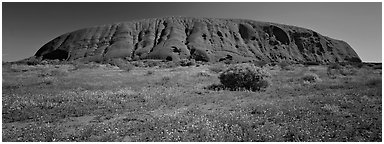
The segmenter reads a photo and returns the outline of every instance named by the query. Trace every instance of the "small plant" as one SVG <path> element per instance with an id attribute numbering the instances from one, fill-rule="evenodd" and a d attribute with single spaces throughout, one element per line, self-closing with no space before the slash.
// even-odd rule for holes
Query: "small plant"
<path id="1" fill-rule="evenodd" d="M 174 68 L 179 66 L 179 64 L 173 61 L 167 61 L 169 62 L 164 62 L 164 65 L 160 66 L 163 68 Z"/>
<path id="2" fill-rule="evenodd" d="M 55 76 L 67 76 L 69 72 L 67 71 L 69 70 L 63 69 L 54 69 L 52 70 L 45 71 L 43 72 L 38 74 L 38 77 Z"/>
<path id="3" fill-rule="evenodd" d="M 128 72 L 134 69 L 135 67 L 135 66 L 128 63 L 129 64 L 126 64 L 118 66 L 120 69 L 125 71 Z"/>
<path id="4" fill-rule="evenodd" d="M 146 76 L 153 75 L 154 73 L 154 71 L 150 70 L 149 69 L 145 75 Z"/>
<path id="5" fill-rule="evenodd" d="M 328 70 L 333 69 L 337 70 L 342 69 L 342 66 L 337 63 L 331 63 L 333 64 L 329 64 L 327 68 Z"/>
<path id="6" fill-rule="evenodd" d="M 257 61 L 253 63 L 255 64 L 254 65 L 258 67 L 263 67 L 269 64 L 265 61 Z"/>
<path id="7" fill-rule="evenodd" d="M 2 70 L 5 71 L 12 71 L 15 69 L 12 69 L 12 64 L 9 62 L 4 62 L 3 60 L 2 65 Z"/>
<path id="8" fill-rule="evenodd" d="M 339 73 L 344 76 L 353 75 L 354 75 L 359 71 L 357 69 L 350 65 L 346 65 L 345 67 L 339 70 Z"/>
<path id="9" fill-rule="evenodd" d="M 266 70 L 255 66 L 251 64 L 246 63 L 244 64 L 238 64 L 231 67 L 224 71 L 219 77 L 221 83 L 226 87 L 232 90 L 243 89 L 254 91 L 264 90 L 265 89 L 272 84 L 270 80 L 271 76 Z"/>
<path id="10" fill-rule="evenodd" d="M 289 63 L 285 61 L 279 63 L 278 64 L 282 70 L 291 71 L 289 70 L 294 70 L 294 67 Z"/>
<path id="11" fill-rule="evenodd" d="M 309 61 L 302 63 L 306 66 L 310 66 L 313 65 L 311 66 L 320 65 L 320 63 L 315 61 Z"/>
<path id="12" fill-rule="evenodd" d="M 222 84 L 214 84 L 210 85 L 204 88 L 206 89 L 216 91 L 224 90 L 227 88 Z"/>
<path id="13" fill-rule="evenodd" d="M 327 68 L 327 74 L 330 78 L 334 79 L 336 78 L 336 74 L 339 73 L 340 70 L 343 69 L 343 66 L 339 65 L 341 64 L 335 63 L 331 63 L 333 64 L 329 64 Z"/>
<path id="14" fill-rule="evenodd" d="M 93 69 L 99 67 L 99 65 L 94 63 L 86 63 L 77 61 L 74 61 L 70 63 L 74 66 L 74 69 L 72 69 L 72 71 L 75 70 L 84 69 Z"/>
<path id="15" fill-rule="evenodd" d="M 163 62 L 162 62 L 158 60 L 147 60 L 149 61 L 145 61 L 145 65 L 148 67 L 153 67 L 162 65 Z"/>
<path id="16" fill-rule="evenodd" d="M 317 74 L 313 73 L 306 73 L 302 78 L 303 81 L 304 79 L 304 82 L 310 82 L 311 83 L 321 81 L 321 80 Z"/>
<path id="17" fill-rule="evenodd" d="M 183 59 L 178 62 L 180 66 L 191 66 L 196 65 L 196 63 L 194 59 L 189 60 L 187 59 Z"/>
<path id="18" fill-rule="evenodd" d="M 49 85 L 53 84 L 58 80 L 56 78 L 52 77 L 44 77 L 40 83 L 41 84 Z"/>
<path id="19" fill-rule="evenodd" d="M 119 67 L 119 69 L 123 70 L 128 72 L 134 69 L 135 67 L 135 66 L 129 63 L 128 62 L 121 59 L 112 59 L 109 63 L 112 65 L 114 65 L 118 67 Z"/>
<path id="20" fill-rule="evenodd" d="M 145 67 L 145 64 L 141 61 L 132 61 L 131 64 L 132 64 L 136 67 Z"/>
<path id="21" fill-rule="evenodd" d="M 29 65 L 36 65 L 40 63 L 40 60 L 35 57 L 30 57 L 32 58 L 28 58 L 26 61 L 26 64 Z"/>
<path id="22" fill-rule="evenodd" d="M 366 85 L 372 87 L 380 86 L 380 88 L 382 84 L 382 80 L 379 78 L 372 78 L 368 80 L 367 79 Z"/>
<path id="23" fill-rule="evenodd" d="M 170 82 L 171 78 L 172 77 L 167 76 L 163 76 L 165 77 L 162 77 L 160 81 L 156 82 L 155 84 L 164 86 L 165 85 Z"/>
<path id="24" fill-rule="evenodd" d="M 211 75 L 205 71 L 200 71 L 202 72 L 198 72 L 197 75 L 198 76 L 206 77 L 210 77 Z"/>
<path id="25" fill-rule="evenodd" d="M 210 71 L 217 73 L 219 73 L 223 71 L 227 68 L 225 65 L 226 64 L 218 63 L 217 64 L 211 65 L 209 68 Z"/>
<path id="26" fill-rule="evenodd" d="M 373 69 L 382 69 L 382 65 L 380 64 L 376 65 L 375 66 L 374 64 Z"/>

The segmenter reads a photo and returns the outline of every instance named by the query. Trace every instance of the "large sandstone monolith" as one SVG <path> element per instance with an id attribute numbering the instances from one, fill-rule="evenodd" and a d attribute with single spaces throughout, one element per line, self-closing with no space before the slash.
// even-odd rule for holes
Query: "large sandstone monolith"
<path id="1" fill-rule="evenodd" d="M 93 61 L 97 62 L 113 58 L 125 58 L 129 60 L 150 59 L 160 59 L 176 61 L 182 59 L 194 59 L 198 61 L 217 62 L 223 61 L 236 62 L 264 61 L 273 62 L 285 61 L 300 62 L 305 62 L 309 61 L 322 63 L 335 62 L 361 61 L 357 54 L 346 42 L 330 38 L 308 29 L 292 26 L 273 23 L 248 20 L 234 19 L 198 18 L 171 17 L 165 18 L 157 18 L 140 20 L 87 28 L 64 34 L 52 40 L 39 49 L 35 55 L 36 57 L 44 59 L 78 60 Z"/>

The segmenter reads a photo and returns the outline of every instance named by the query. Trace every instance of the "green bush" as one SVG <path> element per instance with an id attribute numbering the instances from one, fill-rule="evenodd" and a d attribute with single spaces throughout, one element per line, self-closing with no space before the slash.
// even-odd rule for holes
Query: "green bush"
<path id="1" fill-rule="evenodd" d="M 270 79 L 271 77 L 270 73 L 263 69 L 255 66 L 251 64 L 246 63 L 244 64 L 240 64 L 234 65 L 230 67 L 222 73 L 220 74 L 219 78 L 221 83 L 226 87 L 232 90 L 244 89 L 254 91 L 265 90 L 271 83 Z"/>

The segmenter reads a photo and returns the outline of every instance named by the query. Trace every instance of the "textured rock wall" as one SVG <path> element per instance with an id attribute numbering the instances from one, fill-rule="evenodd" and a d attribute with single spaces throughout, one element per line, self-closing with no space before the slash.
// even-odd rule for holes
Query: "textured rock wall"
<path id="1" fill-rule="evenodd" d="M 130 60 L 149 59 L 163 59 L 175 61 L 182 59 L 190 58 L 202 61 L 216 62 L 221 61 L 241 62 L 256 61 L 271 61 L 275 62 L 284 61 L 294 61 L 298 62 L 313 61 L 324 63 L 331 62 L 360 61 L 360 59 L 356 53 L 347 43 L 327 37 L 321 35 L 311 30 L 292 26 L 248 20 L 230 19 L 194 18 L 169 17 L 165 18 L 148 19 L 87 28 L 68 33 L 60 36 L 49 42 L 39 49 L 35 55 L 44 59 L 55 59 L 72 60 L 101 61 L 113 58 L 125 58 Z"/>

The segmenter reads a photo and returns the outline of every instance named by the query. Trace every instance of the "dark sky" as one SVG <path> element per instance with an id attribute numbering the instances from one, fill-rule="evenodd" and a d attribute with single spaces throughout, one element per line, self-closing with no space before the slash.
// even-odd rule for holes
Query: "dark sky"
<path id="1" fill-rule="evenodd" d="M 350 44 L 362 59 L 363 61 L 376 62 L 382 62 L 382 57 L 381 41 L 382 39 L 382 8 L 380 2 L 372 3 L 360 3 L 356 2 L 350 3 L 264 3 L 257 2 L 239 3 L 232 2 L 230 3 L 188 3 L 184 2 L 174 3 L 165 2 L 157 3 L 152 2 L 142 3 L 135 3 L 131 2 L 121 3 L 109 3 L 103 2 L 93 3 L 45 3 L 41 2 L 27 3 L 16 3 L 2 2 L 2 61 L 14 61 L 33 56 L 40 47 L 57 36 L 79 29 L 92 26 L 128 21 L 137 19 L 172 16 L 210 17 L 223 18 L 240 18 L 294 25 L 314 30 L 323 35 L 333 38 L 343 40 Z"/>

